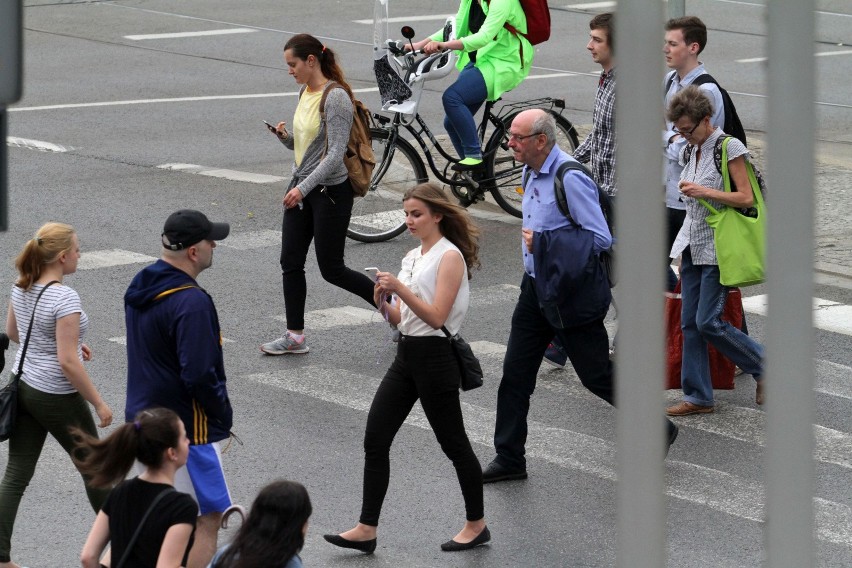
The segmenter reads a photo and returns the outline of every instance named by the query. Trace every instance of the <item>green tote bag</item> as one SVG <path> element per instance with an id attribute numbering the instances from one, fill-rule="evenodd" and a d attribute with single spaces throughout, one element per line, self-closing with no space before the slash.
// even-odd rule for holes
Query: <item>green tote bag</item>
<path id="1" fill-rule="evenodd" d="M 756 217 L 746 216 L 739 209 L 726 206 L 718 210 L 703 199 L 698 200 L 711 212 L 705 220 L 713 230 L 721 284 L 728 287 L 744 287 L 762 283 L 765 279 L 765 261 L 766 207 L 761 190 L 752 165 L 746 160 L 747 173 L 754 196 L 754 209 L 757 213 Z M 728 167 L 727 148 L 731 137 L 726 137 L 722 144 L 721 172 L 723 176 L 724 191 L 731 192 L 731 181 Z"/>

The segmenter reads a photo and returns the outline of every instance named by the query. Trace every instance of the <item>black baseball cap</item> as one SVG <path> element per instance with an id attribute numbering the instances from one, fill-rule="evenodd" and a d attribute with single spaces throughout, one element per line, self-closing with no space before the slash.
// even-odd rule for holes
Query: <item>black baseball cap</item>
<path id="1" fill-rule="evenodd" d="M 213 223 L 202 213 L 196 210 L 184 209 L 171 214 L 166 221 L 161 235 L 163 246 L 168 249 L 175 251 L 187 248 L 203 240 L 210 240 L 217 241 L 225 239 L 229 235 L 230 227 L 228 223 Z"/>

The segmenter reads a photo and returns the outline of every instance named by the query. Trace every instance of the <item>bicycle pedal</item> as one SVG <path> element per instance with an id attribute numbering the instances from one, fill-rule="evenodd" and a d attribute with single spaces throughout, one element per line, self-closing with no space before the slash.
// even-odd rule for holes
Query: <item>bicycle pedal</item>
<path id="1" fill-rule="evenodd" d="M 471 172 L 467 171 L 459 172 L 461 179 L 463 179 L 466 185 L 467 185 L 474 190 L 479 189 L 480 184 L 471 174 Z"/>

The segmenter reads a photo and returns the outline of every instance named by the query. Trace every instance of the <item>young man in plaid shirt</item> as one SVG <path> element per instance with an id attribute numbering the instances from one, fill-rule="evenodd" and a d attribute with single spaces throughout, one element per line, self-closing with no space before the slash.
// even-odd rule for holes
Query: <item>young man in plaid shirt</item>
<path id="1" fill-rule="evenodd" d="M 613 13 L 605 13 L 594 16 L 590 22 L 590 40 L 586 46 L 595 62 L 602 66 L 593 114 L 593 126 L 591 131 L 573 154 L 575 159 L 588 165 L 594 180 L 608 195 L 614 198 L 617 192 L 615 173 L 616 134 L 615 127 L 615 68 L 613 42 Z M 564 367 L 567 361 L 567 355 L 560 345 L 554 341 L 545 351 L 544 362 L 559 368 Z"/>

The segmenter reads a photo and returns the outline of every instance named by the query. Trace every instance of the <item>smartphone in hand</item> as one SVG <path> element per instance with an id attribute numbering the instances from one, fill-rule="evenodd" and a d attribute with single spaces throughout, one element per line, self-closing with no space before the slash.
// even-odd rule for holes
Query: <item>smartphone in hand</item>
<path id="1" fill-rule="evenodd" d="M 270 132 L 277 136 L 281 137 L 286 135 L 286 130 L 279 132 L 277 128 L 276 127 L 265 120 L 262 121 L 266 125 Z"/>
<path id="2" fill-rule="evenodd" d="M 375 283 L 377 280 L 377 273 L 380 269 L 376 267 L 367 267 L 363 269 L 368 273 L 372 271 L 372 274 L 368 274 Z"/>

